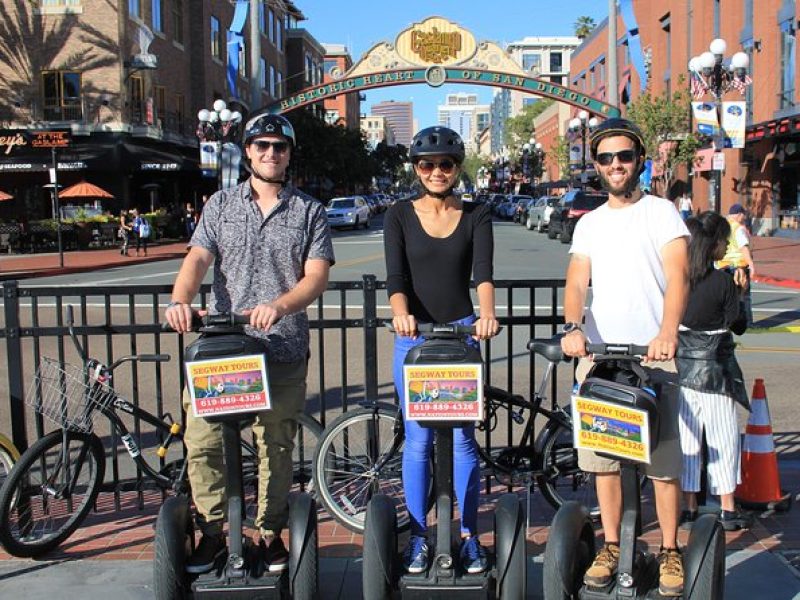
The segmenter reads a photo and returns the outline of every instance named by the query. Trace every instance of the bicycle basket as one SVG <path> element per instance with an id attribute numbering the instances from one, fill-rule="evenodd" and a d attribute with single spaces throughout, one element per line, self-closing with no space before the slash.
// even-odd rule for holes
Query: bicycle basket
<path id="1" fill-rule="evenodd" d="M 88 433 L 92 431 L 93 423 L 92 419 L 97 409 L 101 409 L 114 399 L 115 393 L 108 386 L 93 379 L 81 368 L 43 357 L 26 396 L 26 404 L 58 426 L 69 430 Z"/>

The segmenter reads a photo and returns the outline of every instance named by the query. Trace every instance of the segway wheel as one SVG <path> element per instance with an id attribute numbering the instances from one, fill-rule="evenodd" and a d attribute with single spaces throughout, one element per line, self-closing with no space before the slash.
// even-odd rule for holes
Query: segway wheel
<path id="1" fill-rule="evenodd" d="M 156 600 L 178 600 L 186 598 L 190 595 L 190 582 L 185 570 L 186 559 L 194 552 L 194 529 L 188 500 L 182 496 L 175 496 L 167 499 L 160 509 L 156 525 L 154 548 L 154 592 Z"/>
<path id="2" fill-rule="evenodd" d="M 724 593 L 725 565 L 725 538 L 723 528 L 714 515 L 703 515 L 694 522 L 687 546 L 683 552 L 683 558 L 685 578 L 684 585 L 684 600 L 690 600 L 706 599 L 711 600 L 722 600 Z"/>
<path id="3" fill-rule="evenodd" d="M 371 499 L 367 507 L 364 534 L 362 583 L 364 600 L 390 600 L 395 584 L 395 563 L 397 552 L 397 517 L 393 500 L 388 496 L 379 493 Z"/>
<path id="4" fill-rule="evenodd" d="M 582 584 L 583 575 L 594 558 L 595 550 L 594 542 L 595 538 L 590 516 L 585 507 L 573 500 L 563 504 L 556 514 L 551 526 L 544 557 L 544 600 L 566 600 L 576 598 Z"/>
<path id="5" fill-rule="evenodd" d="M 318 596 L 318 578 L 319 572 L 318 551 L 317 514 L 317 504 L 308 493 L 301 493 L 293 500 L 290 509 L 289 521 L 290 539 L 290 589 L 291 597 L 296 600 L 316 600 Z"/>
<path id="6" fill-rule="evenodd" d="M 510 493 L 502 496 L 497 503 L 495 514 L 496 565 L 497 563 L 496 597 L 500 600 L 512 600 L 527 597 L 527 563 L 525 517 L 519 498 L 515 495 Z"/>

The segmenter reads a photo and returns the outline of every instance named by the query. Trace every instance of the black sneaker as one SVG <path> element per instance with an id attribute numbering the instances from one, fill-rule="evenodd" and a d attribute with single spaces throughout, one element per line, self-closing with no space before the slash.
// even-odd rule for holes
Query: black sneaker
<path id="1" fill-rule="evenodd" d="M 269 546 L 266 545 L 263 539 L 260 542 L 263 551 L 264 561 L 270 573 L 276 573 L 284 571 L 288 568 L 289 554 L 280 536 L 275 536 Z"/>
<path id="2" fill-rule="evenodd" d="M 749 529 L 753 524 L 753 517 L 749 513 L 741 512 L 738 508 L 734 511 L 721 510 L 719 520 L 722 526 L 725 531 L 735 531 L 743 529 Z"/>
<path id="3" fill-rule="evenodd" d="M 194 574 L 201 574 L 210 571 L 214 566 L 217 560 L 226 553 L 226 548 L 224 535 L 203 535 L 194 553 L 188 559 L 185 566 L 185 570 L 189 573 Z"/>

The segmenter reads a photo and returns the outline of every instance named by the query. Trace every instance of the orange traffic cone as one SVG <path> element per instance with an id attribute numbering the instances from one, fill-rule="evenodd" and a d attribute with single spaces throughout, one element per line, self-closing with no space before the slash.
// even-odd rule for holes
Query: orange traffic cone
<path id="1" fill-rule="evenodd" d="M 744 508 L 787 511 L 791 505 L 791 494 L 784 493 L 780 487 L 778 467 L 769 412 L 763 378 L 755 379 L 751 402 L 751 411 L 746 428 L 741 460 L 742 481 L 736 489 L 735 498 Z"/>

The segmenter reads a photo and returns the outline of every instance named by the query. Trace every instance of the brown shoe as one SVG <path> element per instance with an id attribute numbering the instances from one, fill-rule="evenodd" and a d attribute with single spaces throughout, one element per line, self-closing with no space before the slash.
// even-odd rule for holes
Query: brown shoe
<path id="1" fill-rule="evenodd" d="M 682 595 L 684 587 L 684 573 L 681 554 L 679 550 L 674 548 L 662 548 L 658 557 L 659 567 L 659 593 L 663 596 L 674 597 Z"/>
<path id="2" fill-rule="evenodd" d="M 584 575 L 584 582 L 587 586 L 594 587 L 604 587 L 610 583 L 612 578 L 616 573 L 618 567 L 620 552 L 619 544 L 610 543 L 606 543 L 595 557 L 593 563 Z"/>

